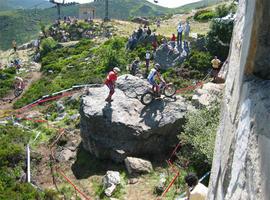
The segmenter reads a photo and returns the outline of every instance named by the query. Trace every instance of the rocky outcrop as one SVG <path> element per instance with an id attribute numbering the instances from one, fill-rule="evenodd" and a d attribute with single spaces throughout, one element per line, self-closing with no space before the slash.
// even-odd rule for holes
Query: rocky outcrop
<path id="1" fill-rule="evenodd" d="M 270 156 L 269 152 L 270 148 L 270 65 L 269 57 L 270 53 L 270 23 L 269 18 L 270 2 L 267 0 L 239 0 L 239 7 L 236 19 L 230 55 L 228 62 L 228 72 L 223 103 L 223 109 L 221 123 L 217 134 L 215 151 L 210 181 L 208 199 L 213 200 L 240 200 L 255 199 L 266 200 L 270 199 Z"/>
<path id="2" fill-rule="evenodd" d="M 195 90 L 195 94 L 192 97 L 192 101 L 194 105 L 198 107 L 203 106 L 210 106 L 212 103 L 217 102 L 221 102 L 221 99 L 224 87 L 224 84 L 217 84 L 209 82 L 205 84 L 204 83 L 203 87 Z"/>
<path id="3" fill-rule="evenodd" d="M 107 87 L 90 88 L 88 96 L 82 96 L 80 112 L 81 116 L 81 134 L 84 148 L 99 158 L 109 158 L 121 162 L 128 156 L 136 157 L 157 155 L 165 152 L 170 149 L 177 141 L 176 135 L 181 132 L 187 111 L 192 108 L 184 99 L 179 96 L 176 100 L 165 98 L 154 101 L 151 105 L 147 106 L 142 105 L 137 96 L 148 87 L 147 82 L 130 75 L 124 75 L 119 78 L 116 91 L 113 97 L 114 100 L 111 104 L 104 101 L 108 93 Z"/>
<path id="4" fill-rule="evenodd" d="M 150 173 L 153 169 L 151 162 L 146 160 L 132 157 L 128 157 L 123 161 L 125 161 L 125 165 L 129 174 L 133 175 L 140 174 Z"/>

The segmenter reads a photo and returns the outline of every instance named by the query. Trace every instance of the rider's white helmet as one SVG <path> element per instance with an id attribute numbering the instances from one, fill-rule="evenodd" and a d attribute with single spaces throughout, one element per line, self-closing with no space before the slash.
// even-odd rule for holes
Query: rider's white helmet
<path id="1" fill-rule="evenodd" d="M 119 73 L 121 71 L 118 67 L 114 67 L 113 70 L 114 72 Z"/>

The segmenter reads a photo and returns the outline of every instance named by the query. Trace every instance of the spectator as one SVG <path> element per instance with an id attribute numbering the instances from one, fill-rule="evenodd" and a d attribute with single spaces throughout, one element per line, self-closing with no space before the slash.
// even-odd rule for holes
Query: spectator
<path id="1" fill-rule="evenodd" d="M 17 50 L 17 44 L 15 38 L 12 42 L 12 46 L 14 50 L 15 53 Z"/>
<path id="2" fill-rule="evenodd" d="M 148 25 L 147 34 L 149 36 L 150 36 L 152 32 L 149 26 Z"/>
<path id="3" fill-rule="evenodd" d="M 142 35 L 143 31 L 141 27 L 140 26 L 137 32 L 137 39 L 141 39 L 140 38 Z"/>
<path id="4" fill-rule="evenodd" d="M 175 47 L 176 37 L 174 33 L 173 32 L 171 39 L 171 43 L 173 50 Z"/>
<path id="5" fill-rule="evenodd" d="M 138 71 L 139 67 L 139 58 L 136 58 L 132 64 L 131 67 L 130 72 L 134 77 Z"/>
<path id="6" fill-rule="evenodd" d="M 221 62 L 217 57 L 216 55 L 212 61 L 211 60 L 212 66 L 212 75 L 214 79 L 213 78 L 213 82 L 216 82 L 220 67 Z"/>
<path id="7" fill-rule="evenodd" d="M 206 200 L 207 198 L 208 188 L 202 184 L 198 182 L 198 177 L 193 173 L 189 173 L 186 177 L 185 175 L 186 189 L 186 197 L 181 199 L 182 200 Z"/>
<path id="8" fill-rule="evenodd" d="M 177 45 L 181 47 L 182 49 L 182 36 L 183 28 L 181 22 L 180 22 L 177 29 L 177 34 L 178 32 L 177 37 Z"/>
<path id="9" fill-rule="evenodd" d="M 160 29 L 160 25 L 161 23 L 159 18 L 156 23 L 158 29 L 159 27 Z"/>
<path id="10" fill-rule="evenodd" d="M 150 60 L 151 56 L 150 51 L 147 50 L 146 53 L 146 58 L 145 56 L 146 60 L 146 74 L 148 74 L 149 70 Z"/>
<path id="11" fill-rule="evenodd" d="M 185 40 L 188 40 L 189 38 L 190 30 L 190 26 L 189 21 L 186 21 L 185 30 L 184 34 L 185 38 Z"/>

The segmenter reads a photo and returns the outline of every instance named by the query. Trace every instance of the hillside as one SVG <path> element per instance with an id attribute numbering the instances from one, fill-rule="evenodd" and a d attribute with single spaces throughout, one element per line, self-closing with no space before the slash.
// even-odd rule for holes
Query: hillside
<path id="1" fill-rule="evenodd" d="M 25 9 L 34 8 L 32 7 L 37 6 L 39 8 L 43 8 L 50 7 L 52 4 L 45 0 L 0 0 L 0 11 L 4 11 L 16 9 Z"/>
<path id="2" fill-rule="evenodd" d="M 0 13 L 0 49 L 6 50 L 6 49 L 10 48 L 12 39 L 16 39 L 18 44 L 24 43 L 36 37 L 40 29 L 40 23 L 45 24 L 52 23 L 57 17 L 55 8 L 19 10 L 12 10 L 6 11 L 11 7 L 8 5 L 17 5 L 19 8 L 22 4 L 26 8 L 32 7 L 42 1 L 41 0 L 37 1 L 30 0 L 19 3 L 9 0 L 10 1 L 1 0 L 0 12 L 1 10 L 5 10 Z M 154 16 L 167 15 L 171 13 L 185 13 L 195 8 L 204 6 L 204 3 L 202 2 L 193 3 L 179 8 L 174 9 L 164 8 L 148 2 L 144 0 L 114 0 L 113 3 L 110 0 L 110 9 L 109 14 L 111 18 L 116 19 L 122 19 L 126 20 L 136 16 Z M 62 16 L 78 16 L 79 12 L 79 5 L 64 7 L 62 9 Z M 98 18 L 104 18 L 104 10 L 103 3 L 99 2 L 94 3 L 90 5 L 96 8 L 96 14 Z M 215 1 L 213 0 L 210 3 Z"/>

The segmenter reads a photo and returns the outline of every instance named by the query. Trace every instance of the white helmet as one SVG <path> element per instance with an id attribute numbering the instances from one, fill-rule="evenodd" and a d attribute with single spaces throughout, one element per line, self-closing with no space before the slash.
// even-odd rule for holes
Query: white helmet
<path id="1" fill-rule="evenodd" d="M 121 71 L 118 67 L 114 67 L 113 70 L 114 72 L 119 73 Z"/>

